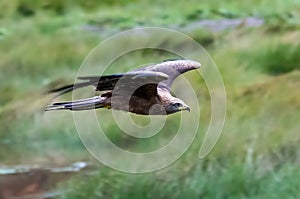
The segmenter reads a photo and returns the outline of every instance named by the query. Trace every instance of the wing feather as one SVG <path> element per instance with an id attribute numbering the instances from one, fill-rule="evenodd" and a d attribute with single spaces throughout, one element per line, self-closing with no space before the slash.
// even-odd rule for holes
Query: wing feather
<path id="1" fill-rule="evenodd" d="M 117 74 L 102 76 L 89 76 L 79 77 L 77 78 L 84 81 L 73 84 L 68 85 L 55 89 L 54 89 L 49 92 L 59 92 L 58 96 L 66 93 L 76 89 L 88 86 L 95 86 L 97 91 L 103 91 L 114 90 L 115 93 L 122 92 L 123 94 L 128 93 L 130 89 L 134 87 L 136 91 L 136 89 L 141 87 L 145 89 L 144 94 L 148 96 L 154 91 L 153 86 L 157 87 L 158 83 L 162 81 L 166 80 L 170 77 L 165 74 L 160 72 L 150 71 L 135 71 L 122 74 Z M 142 89 L 139 89 L 139 95 L 143 95 Z M 156 92 L 151 94 L 156 96 Z"/>
<path id="2" fill-rule="evenodd" d="M 135 71 L 149 71 L 160 72 L 165 74 L 169 76 L 169 78 L 168 79 L 161 82 L 161 83 L 157 86 L 166 88 L 169 90 L 174 80 L 180 75 L 188 71 L 200 68 L 201 64 L 198 62 L 190 60 L 167 60 L 161 63 L 147 66 L 143 68 L 138 69 Z"/>
<path id="3" fill-rule="evenodd" d="M 101 76 L 89 76 L 79 77 L 77 78 L 84 81 L 73 84 L 68 85 L 55 89 L 54 89 L 49 92 L 57 92 L 58 96 L 74 90 L 80 88 L 88 86 L 95 86 L 97 91 L 110 91 L 112 90 L 116 93 L 121 93 L 126 94 L 131 93 L 143 97 L 148 98 L 152 96 L 157 95 L 157 87 L 164 88 L 170 91 L 171 86 L 176 77 L 188 71 L 199 68 L 201 64 L 197 62 L 189 60 L 169 60 L 158 64 L 154 64 L 141 68 L 135 70 L 127 73 L 123 73 Z M 131 92 L 135 89 L 134 93 Z"/>

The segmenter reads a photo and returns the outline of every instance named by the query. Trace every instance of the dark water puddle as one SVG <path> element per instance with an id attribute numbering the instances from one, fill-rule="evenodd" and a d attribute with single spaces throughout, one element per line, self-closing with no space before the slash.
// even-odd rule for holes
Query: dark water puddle
<path id="1" fill-rule="evenodd" d="M 90 166 L 85 162 L 77 162 L 69 166 L 64 167 L 46 168 L 40 168 L 36 166 L 31 166 L 23 165 L 12 167 L 0 167 L 0 199 L 38 199 L 53 198 L 60 193 L 51 190 L 55 190 L 57 183 L 66 181 L 72 176 L 90 168 Z"/>

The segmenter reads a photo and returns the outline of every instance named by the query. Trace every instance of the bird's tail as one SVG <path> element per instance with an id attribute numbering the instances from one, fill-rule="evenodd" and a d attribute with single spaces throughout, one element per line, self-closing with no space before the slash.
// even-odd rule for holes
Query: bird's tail
<path id="1" fill-rule="evenodd" d="M 61 102 L 55 103 L 46 107 L 45 110 L 46 111 L 59 110 L 71 110 L 75 111 L 82 110 L 87 110 L 99 108 L 103 108 L 104 107 L 103 102 L 105 98 L 98 96 L 94 96 L 96 97 L 86 99 L 73 101 L 67 102 Z"/>

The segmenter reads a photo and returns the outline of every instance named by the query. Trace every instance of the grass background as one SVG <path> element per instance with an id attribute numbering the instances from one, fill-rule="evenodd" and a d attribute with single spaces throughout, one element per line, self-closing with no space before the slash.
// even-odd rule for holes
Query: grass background
<path id="1" fill-rule="evenodd" d="M 202 44 L 218 66 L 224 80 L 227 94 L 227 118 L 221 137 L 214 149 L 205 159 L 199 160 L 197 156 L 201 141 L 210 118 L 209 95 L 204 82 L 198 79 L 192 74 L 187 74 L 192 84 L 199 87 L 196 92 L 201 106 L 202 125 L 190 149 L 177 161 L 168 168 L 149 174 L 131 175 L 118 172 L 100 165 L 99 170 L 88 176 L 77 176 L 59 187 L 65 192 L 60 198 L 295 198 L 299 197 L 300 131 L 300 96 L 298 91 L 300 86 L 300 28 L 300 2 L 294 0 L 214 1 L 141 1 L 133 0 L 121 1 L 71 1 L 13 0 L 1 1 L 0 30 L 0 165 L 27 164 L 60 165 L 75 161 L 96 162 L 87 152 L 79 140 L 71 112 L 42 113 L 42 109 L 53 97 L 45 94 L 47 90 L 74 80 L 77 71 L 84 58 L 97 44 L 113 34 L 129 28 L 146 26 L 173 27 L 184 32 Z M 261 27 L 251 28 L 241 25 L 233 29 L 215 32 L 197 27 L 185 31 L 184 26 L 205 19 L 230 19 L 257 16 L 265 21 Z M 129 138 L 122 134 L 112 121 L 107 121 L 108 136 L 117 144 L 132 150 L 151 150 L 162 140 L 169 139 L 172 133 L 141 142 Z M 161 62 L 166 55 L 138 52 L 134 56 L 134 61 L 125 59 L 123 65 L 112 68 L 109 73 L 124 71 L 154 58 Z M 165 132 L 176 132 L 176 125 L 168 125 Z M 170 124 L 176 124 L 177 116 L 167 118 Z M 105 110 L 98 113 L 105 114 Z M 173 43 L 167 40 L 162 42 Z"/>

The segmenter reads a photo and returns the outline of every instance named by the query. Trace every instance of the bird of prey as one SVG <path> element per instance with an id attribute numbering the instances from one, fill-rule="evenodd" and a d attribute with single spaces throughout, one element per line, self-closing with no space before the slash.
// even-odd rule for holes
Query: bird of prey
<path id="1" fill-rule="evenodd" d="M 63 110 L 65 109 L 74 111 L 104 108 L 119 110 L 145 115 L 162 115 L 175 113 L 179 111 L 186 110 L 190 111 L 189 106 L 185 104 L 182 100 L 172 96 L 170 88 L 175 78 L 188 71 L 199 68 L 201 64 L 195 61 L 189 60 L 167 60 L 161 63 L 149 65 L 145 67 L 136 69 L 126 73 L 101 76 L 96 76 L 78 77 L 82 82 L 64 86 L 49 92 L 58 92 L 58 96 L 79 88 L 85 87 L 90 85 L 94 86 L 96 91 L 103 91 L 100 95 L 91 98 L 67 102 L 60 102 L 50 105 L 45 108 L 46 111 L 55 110 Z"/>

